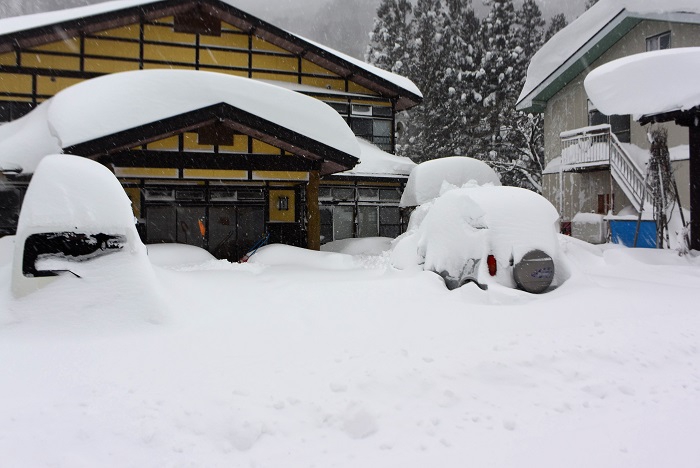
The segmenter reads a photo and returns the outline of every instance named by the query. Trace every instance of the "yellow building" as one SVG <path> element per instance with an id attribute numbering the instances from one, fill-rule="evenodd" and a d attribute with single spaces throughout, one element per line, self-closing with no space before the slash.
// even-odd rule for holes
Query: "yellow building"
<path id="1" fill-rule="evenodd" d="M 126 0 L 55 12 L 0 20 L 0 121 L 16 121 L 64 89 L 94 78 L 120 72 L 155 69 L 178 69 L 214 72 L 267 82 L 324 102 L 340 114 L 361 141 L 358 157 L 327 149 L 316 140 L 237 109 L 221 108 L 171 115 L 168 119 L 131 126 L 125 131 L 103 134 L 92 141 L 60 145 L 60 151 L 97 159 L 114 171 L 132 200 L 141 233 L 146 242 L 181 242 L 202 246 L 221 258 L 237 259 L 267 231 L 272 241 L 317 248 L 323 242 L 340 238 L 379 235 L 396 236 L 401 230 L 403 221 L 397 204 L 412 162 L 393 156 L 395 113 L 419 104 L 421 92 L 408 80 L 302 38 L 237 9 L 231 0 Z M 0 187 L 0 229 L 10 232 L 31 171 L 0 162 L 5 180 Z M 372 158 L 390 160 L 390 164 L 372 164 Z M 182 93 L 199 93 L 196 85 Z"/>

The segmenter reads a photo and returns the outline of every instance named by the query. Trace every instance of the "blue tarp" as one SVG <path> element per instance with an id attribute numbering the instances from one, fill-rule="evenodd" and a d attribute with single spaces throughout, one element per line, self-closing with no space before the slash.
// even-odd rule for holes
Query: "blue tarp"
<path id="1" fill-rule="evenodd" d="M 614 220 L 610 219 L 609 223 L 611 231 L 611 235 L 613 243 L 621 244 L 630 247 L 634 247 L 634 240 L 637 227 L 637 220 Z M 652 220 L 642 220 L 640 224 L 636 247 L 641 248 L 656 248 L 656 223 Z"/>

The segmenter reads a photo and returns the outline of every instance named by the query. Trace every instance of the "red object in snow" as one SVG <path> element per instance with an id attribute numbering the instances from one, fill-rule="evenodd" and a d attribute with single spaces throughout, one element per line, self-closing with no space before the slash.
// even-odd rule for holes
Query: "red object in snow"
<path id="1" fill-rule="evenodd" d="M 497 264 L 496 259 L 494 255 L 488 255 L 487 259 L 487 263 L 489 274 L 492 276 L 496 276 L 497 272 Z"/>

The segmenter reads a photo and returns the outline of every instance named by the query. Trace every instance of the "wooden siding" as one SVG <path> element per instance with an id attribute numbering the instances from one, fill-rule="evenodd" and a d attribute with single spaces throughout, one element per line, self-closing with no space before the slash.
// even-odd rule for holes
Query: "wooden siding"
<path id="1" fill-rule="evenodd" d="M 300 53 L 289 52 L 261 38 L 226 23 L 222 24 L 221 37 L 176 32 L 172 29 L 174 20 L 171 16 L 154 20 L 73 37 L 60 41 L 29 48 L 18 48 L 13 52 L 0 54 L 0 101 L 22 101 L 41 102 L 69 85 L 103 74 L 142 69 L 198 69 L 254 78 L 298 83 L 320 88 L 373 96 L 377 94 L 301 57 Z M 390 105 L 390 100 L 382 98 L 384 105 Z"/>

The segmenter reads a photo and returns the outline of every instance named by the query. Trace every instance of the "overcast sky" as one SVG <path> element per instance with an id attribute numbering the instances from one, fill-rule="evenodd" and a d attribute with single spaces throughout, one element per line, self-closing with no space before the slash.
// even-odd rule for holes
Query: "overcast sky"
<path id="1" fill-rule="evenodd" d="M 376 9 L 381 0 L 234 0 L 232 3 L 241 9 L 281 27 L 357 57 L 363 58 Z M 101 3 L 105 0 L 0 0 L 0 17 L 14 16 L 89 4 Z M 537 0 L 546 18 L 558 13 L 564 13 L 570 22 L 583 12 L 586 0 Z M 472 0 L 476 12 L 483 16 L 488 9 L 483 4 L 483 0 Z M 515 0 L 517 5 L 523 0 Z"/>

